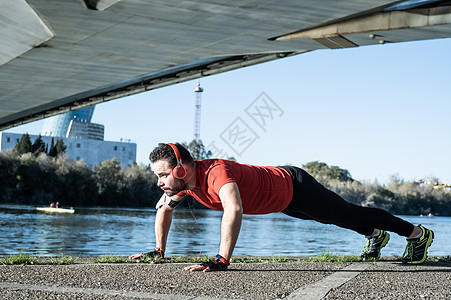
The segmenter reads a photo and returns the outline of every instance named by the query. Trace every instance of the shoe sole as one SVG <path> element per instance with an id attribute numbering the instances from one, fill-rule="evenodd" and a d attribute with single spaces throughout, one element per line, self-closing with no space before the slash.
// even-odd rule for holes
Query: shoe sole
<path id="1" fill-rule="evenodd" d="M 426 245 L 423 257 L 421 260 L 417 261 L 411 261 L 405 262 L 408 264 L 420 264 L 424 262 L 426 260 L 427 256 L 427 251 L 429 247 L 432 243 L 434 238 L 434 233 L 431 229 L 431 235 L 430 235 L 426 244 Z"/>

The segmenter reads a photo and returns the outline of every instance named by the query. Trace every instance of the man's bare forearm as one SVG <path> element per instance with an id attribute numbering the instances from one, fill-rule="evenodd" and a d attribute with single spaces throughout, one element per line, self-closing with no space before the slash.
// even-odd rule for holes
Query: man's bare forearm
<path id="1" fill-rule="evenodd" d="M 224 211 L 221 224 L 221 238 L 219 254 L 228 260 L 231 258 L 235 246 L 240 232 L 243 211 L 239 189 L 235 182 L 225 184 L 220 190 L 219 194 Z"/>
<path id="2" fill-rule="evenodd" d="M 156 247 L 162 249 L 160 250 L 166 251 L 166 247 L 167 239 L 172 220 L 172 216 L 173 208 L 169 208 L 166 204 L 158 209 L 155 220 L 155 229 L 156 243 Z"/>
<path id="3" fill-rule="evenodd" d="M 241 226 L 242 218 L 242 214 L 241 210 L 225 210 L 222 218 L 221 227 L 221 240 L 220 245 L 219 254 L 228 260 L 231 258 L 232 254 L 238 238 Z"/>

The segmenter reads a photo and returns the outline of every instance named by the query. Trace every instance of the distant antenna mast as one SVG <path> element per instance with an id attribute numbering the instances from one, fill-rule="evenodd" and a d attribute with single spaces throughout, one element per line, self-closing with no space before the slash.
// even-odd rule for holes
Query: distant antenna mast
<path id="1" fill-rule="evenodd" d="M 194 89 L 195 95 L 195 109 L 194 128 L 194 140 L 199 141 L 200 137 L 200 129 L 201 109 L 201 95 L 204 89 L 200 86 L 200 82 L 198 82 L 196 88 Z"/>

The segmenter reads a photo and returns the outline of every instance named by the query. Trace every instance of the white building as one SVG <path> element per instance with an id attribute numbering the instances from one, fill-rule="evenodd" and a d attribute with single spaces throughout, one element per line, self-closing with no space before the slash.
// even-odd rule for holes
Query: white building
<path id="1" fill-rule="evenodd" d="M 68 138 L 80 138 L 85 139 L 104 140 L 104 125 L 92 123 L 81 121 L 77 121 L 76 119 L 72 119 L 69 124 L 68 130 L 66 136 Z"/>
<path id="2" fill-rule="evenodd" d="M 136 157 L 137 147 L 136 143 L 126 142 L 120 142 L 104 141 L 99 139 L 77 138 L 62 138 L 54 137 L 54 143 L 56 144 L 57 139 L 62 139 L 67 148 L 66 151 L 67 156 L 73 160 L 84 160 L 87 165 L 92 166 L 100 163 L 105 160 L 109 160 L 116 158 L 119 160 L 122 167 L 127 167 L 136 161 Z M 15 145 L 19 142 L 23 134 L 17 133 L 1 132 L 0 146 L 0 150 L 14 149 Z M 50 147 L 52 136 L 41 136 L 42 140 Z M 39 135 L 30 135 L 31 142 L 32 144 Z M 92 123 L 86 123 L 92 125 Z"/>

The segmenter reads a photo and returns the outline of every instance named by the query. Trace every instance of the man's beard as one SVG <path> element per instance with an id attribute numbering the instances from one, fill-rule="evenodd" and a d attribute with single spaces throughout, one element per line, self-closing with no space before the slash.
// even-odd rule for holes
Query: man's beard
<path id="1" fill-rule="evenodd" d="M 169 189 L 164 189 L 164 193 L 168 196 L 170 197 L 175 195 L 182 191 L 187 189 L 187 185 L 186 184 L 183 180 L 179 179 L 175 179 L 173 187 Z"/>

